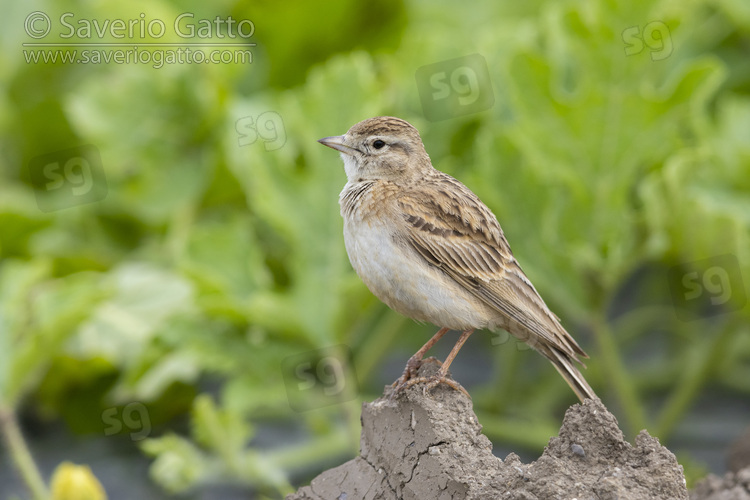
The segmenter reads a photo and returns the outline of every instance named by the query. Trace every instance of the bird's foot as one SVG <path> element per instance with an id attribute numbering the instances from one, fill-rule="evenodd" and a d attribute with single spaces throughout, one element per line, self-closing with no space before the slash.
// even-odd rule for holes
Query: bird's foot
<path id="1" fill-rule="evenodd" d="M 405 389 L 414 385 L 411 381 L 416 380 L 422 380 L 426 377 L 419 377 L 418 372 L 424 363 L 434 363 L 441 367 L 443 363 L 434 357 L 423 359 L 413 356 L 407 361 L 407 363 L 402 376 L 391 385 L 392 390 L 389 396 L 389 400 L 393 400 L 394 397 Z"/>
<path id="2" fill-rule="evenodd" d="M 433 357 L 428 358 L 425 360 L 416 356 L 412 356 L 407 362 L 406 366 L 400 378 L 395 381 L 392 385 L 393 389 L 397 389 L 411 379 L 417 377 L 418 370 L 422 366 L 423 362 L 436 362 L 439 366 L 443 365 L 440 361 Z"/>
<path id="3" fill-rule="evenodd" d="M 420 377 L 412 378 L 405 383 L 402 391 L 416 384 L 424 384 L 423 389 L 423 395 L 425 395 L 442 383 L 454 389 L 455 390 L 463 392 L 467 397 L 471 398 L 468 392 L 457 382 L 451 378 L 438 372 L 437 374 L 426 377 Z"/>
<path id="4" fill-rule="evenodd" d="M 467 397 L 471 397 L 466 390 L 457 382 L 448 376 L 448 370 L 443 370 L 443 366 L 441 362 L 435 358 L 430 357 L 424 360 L 416 360 L 410 359 L 405 370 L 403 375 L 392 385 L 392 389 L 388 399 L 393 400 L 395 396 L 416 384 L 424 384 L 423 393 L 425 395 L 436 387 L 442 383 L 454 389 L 463 392 Z M 436 363 L 440 369 L 430 375 L 418 375 L 419 368 L 426 362 Z M 423 373 L 428 370 L 422 370 Z M 430 371 L 434 370 L 433 367 Z"/>

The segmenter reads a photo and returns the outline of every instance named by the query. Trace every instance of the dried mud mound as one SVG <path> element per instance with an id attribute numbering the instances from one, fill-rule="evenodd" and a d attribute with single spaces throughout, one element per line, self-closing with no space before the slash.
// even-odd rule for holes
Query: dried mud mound
<path id="1" fill-rule="evenodd" d="M 722 477 L 711 474 L 696 484 L 695 488 L 690 492 L 690 500 L 750 500 L 750 467 L 735 472 L 729 472 Z"/>
<path id="2" fill-rule="evenodd" d="M 634 446 L 625 440 L 615 418 L 600 401 L 589 400 L 568 410 L 558 437 L 551 438 L 542 456 L 534 462 L 525 464 L 513 453 L 504 460 L 492 455 L 490 440 L 482 434 L 470 399 L 460 392 L 441 385 L 425 396 L 421 386 L 413 386 L 393 401 L 382 398 L 363 405 L 360 456 L 338 467 L 323 472 L 308 485 L 288 496 L 286 500 L 437 499 L 516 499 L 520 500 L 555 499 L 601 500 L 688 499 L 682 468 L 671 453 L 645 431 L 638 435 Z M 435 364 L 425 363 L 419 373 L 427 375 L 435 370 Z"/>

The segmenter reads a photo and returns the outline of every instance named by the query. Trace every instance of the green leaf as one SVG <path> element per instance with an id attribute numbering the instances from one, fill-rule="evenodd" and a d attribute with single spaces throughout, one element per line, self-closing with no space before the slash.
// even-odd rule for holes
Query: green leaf
<path id="1" fill-rule="evenodd" d="M 6 260 L 0 269 L 0 339 L 2 349 L 0 369 L 0 393 L 6 404 L 12 407 L 25 392 L 37 383 L 51 359 L 62 351 L 65 341 L 75 333 L 77 326 L 89 315 L 91 306 L 101 300 L 104 296 L 99 286 L 100 276 L 96 273 L 79 273 L 55 280 L 48 280 L 49 262 L 37 261 L 33 264 Z"/>

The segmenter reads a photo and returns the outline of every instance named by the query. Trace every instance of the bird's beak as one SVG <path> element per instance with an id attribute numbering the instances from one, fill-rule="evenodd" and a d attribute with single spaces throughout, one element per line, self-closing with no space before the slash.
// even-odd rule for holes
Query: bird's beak
<path id="1" fill-rule="evenodd" d="M 345 145 L 345 136 L 333 136 L 329 137 L 326 137 L 318 140 L 318 142 L 333 149 L 337 150 L 343 153 L 350 155 L 354 155 L 359 152 L 358 150 L 349 146 Z"/>

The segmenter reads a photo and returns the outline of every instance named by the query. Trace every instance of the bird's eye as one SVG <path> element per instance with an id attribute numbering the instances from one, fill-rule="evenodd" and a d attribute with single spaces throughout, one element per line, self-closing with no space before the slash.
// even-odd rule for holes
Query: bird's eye
<path id="1" fill-rule="evenodd" d="M 373 142 L 373 147 L 376 149 L 380 149 L 385 146 L 386 143 L 382 140 L 378 139 Z"/>

